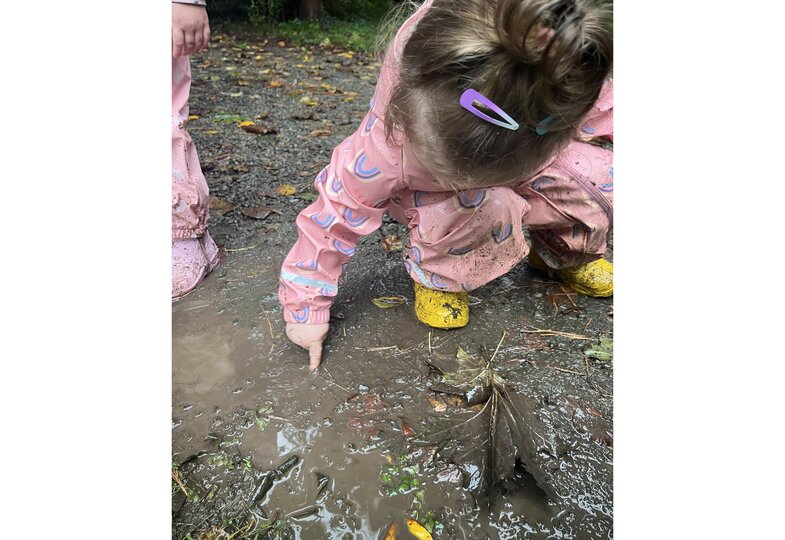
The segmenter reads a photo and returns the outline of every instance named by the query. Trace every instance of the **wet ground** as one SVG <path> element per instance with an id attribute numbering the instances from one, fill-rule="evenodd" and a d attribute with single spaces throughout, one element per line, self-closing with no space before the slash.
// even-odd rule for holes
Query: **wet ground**
<path id="1" fill-rule="evenodd" d="M 419 324 L 413 314 L 411 285 L 392 237 L 405 238 L 405 230 L 391 221 L 362 241 L 341 282 L 322 366 L 315 375 L 307 371 L 307 354 L 287 341 L 277 295 L 277 273 L 296 236 L 294 216 L 311 202 L 313 176 L 328 162 L 332 147 L 356 129 L 368 106 L 379 65 L 370 57 L 339 50 L 301 49 L 250 35 L 228 34 L 217 28 L 209 49 L 192 58 L 191 132 L 214 198 L 209 230 L 226 251 L 226 260 L 192 293 L 173 305 L 172 538 L 382 538 L 393 521 L 403 530 L 405 518 L 415 518 L 439 539 L 612 538 L 612 414 L 612 299 L 586 299 L 520 263 L 511 273 L 474 292 L 469 327 L 442 332 Z M 402 295 L 401 305 L 382 310 L 371 299 Z"/>

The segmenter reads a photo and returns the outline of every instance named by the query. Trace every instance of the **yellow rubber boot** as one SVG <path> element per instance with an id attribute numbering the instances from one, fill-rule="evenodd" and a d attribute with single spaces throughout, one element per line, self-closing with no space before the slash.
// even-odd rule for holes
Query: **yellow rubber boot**
<path id="1" fill-rule="evenodd" d="M 613 264 L 605 259 L 599 259 L 576 267 L 557 270 L 554 272 L 561 280 L 577 292 L 584 295 L 594 297 L 609 297 L 613 295 Z"/>
<path id="2" fill-rule="evenodd" d="M 447 329 L 459 328 L 467 325 L 469 321 L 468 293 L 462 292 L 456 293 L 429 289 L 414 281 L 415 313 L 419 321 L 434 328 Z"/>

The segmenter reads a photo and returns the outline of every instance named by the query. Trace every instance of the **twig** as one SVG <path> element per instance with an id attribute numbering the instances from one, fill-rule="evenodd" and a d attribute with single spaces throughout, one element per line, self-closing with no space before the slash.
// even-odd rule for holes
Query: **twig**
<path id="1" fill-rule="evenodd" d="M 228 252 L 240 252 L 248 250 L 253 249 L 259 246 L 261 244 L 256 244 L 256 245 L 240 248 L 226 248 L 227 253 Z"/>
<path id="2" fill-rule="evenodd" d="M 399 351 L 401 350 L 395 345 L 391 345 L 393 346 L 371 347 L 373 348 L 364 349 L 369 352 L 377 352 L 387 350 L 395 349 Z M 364 350 L 360 347 L 355 347 L 355 349 L 360 350 Z"/>
<path id="3" fill-rule="evenodd" d="M 274 337 L 271 322 L 267 314 L 262 305 L 260 305 L 261 308 L 266 320 L 267 320 L 268 325 L 270 333 L 271 345 L 270 351 L 268 353 L 268 357 L 273 352 L 274 344 Z"/>
<path id="4" fill-rule="evenodd" d="M 332 380 L 325 378 L 325 379 L 334 384 L 345 391 L 350 394 L 352 394 L 352 391 L 339 384 L 335 378 L 326 366 L 323 366 L 324 371 L 329 374 L 332 379 Z"/>
<path id="5" fill-rule="evenodd" d="M 583 330 L 585 333 L 587 329 L 590 324 L 593 320 L 593 318 L 590 318 L 588 322 L 586 324 L 583 329 Z"/>
<path id="6" fill-rule="evenodd" d="M 182 492 L 186 497 L 186 498 L 190 498 L 189 494 L 180 476 L 180 471 L 174 468 L 173 467 L 172 473 L 172 477 L 174 481 L 175 481 Z"/>
<path id="7" fill-rule="evenodd" d="M 574 374 L 579 376 L 583 376 L 583 374 L 579 372 L 575 371 L 548 365 L 549 366 L 544 366 L 546 367 L 553 370 L 566 373 Z"/>
<path id="8" fill-rule="evenodd" d="M 431 336 L 432 332 L 430 331 L 429 330 L 428 337 L 428 350 L 429 354 L 432 354 L 431 341 Z"/>
<path id="9" fill-rule="evenodd" d="M 204 308 L 205 307 L 207 307 L 211 304 L 209 303 L 205 303 L 207 304 L 203 304 L 189 307 L 182 310 L 183 311 L 187 311 Z"/>
<path id="10" fill-rule="evenodd" d="M 491 358 L 488 363 L 489 364 L 493 361 L 503 341 L 506 336 L 506 329 L 505 329 L 500 339 L 499 343 L 498 343 L 494 352 Z"/>
<path id="11" fill-rule="evenodd" d="M 578 309 L 578 307 L 568 292 L 566 291 L 561 283 L 558 283 L 559 288 L 561 289 L 564 294 L 568 299 L 573 306 L 574 308 Z"/>
<path id="12" fill-rule="evenodd" d="M 562 332 L 554 330 L 543 329 L 539 329 L 535 327 L 530 327 L 534 330 L 522 330 L 523 333 L 530 333 L 537 334 L 545 336 L 559 336 L 574 339 L 586 340 L 590 340 L 593 338 L 583 335 L 575 334 L 566 332 Z"/>

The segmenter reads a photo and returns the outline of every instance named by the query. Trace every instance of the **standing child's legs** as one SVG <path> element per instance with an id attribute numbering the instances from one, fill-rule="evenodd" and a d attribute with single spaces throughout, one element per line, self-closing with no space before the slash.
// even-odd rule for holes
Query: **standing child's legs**
<path id="1" fill-rule="evenodd" d="M 607 239 L 613 223 L 613 152 L 588 143 L 574 142 L 562 152 L 557 160 L 537 177 L 516 187 L 516 191 L 529 203 L 531 209 L 524 220 L 530 231 L 534 256 L 529 257 L 535 267 L 544 264 L 552 273 L 573 287 L 577 292 L 591 296 L 610 296 L 613 292 L 613 266 L 601 258 L 607 248 Z"/>
<path id="2" fill-rule="evenodd" d="M 182 56 L 172 61 L 172 298 L 179 298 L 194 289 L 220 261 L 219 250 L 207 231 L 209 190 L 206 181 L 201 171 L 196 149 L 185 127 L 188 117 L 188 101 L 191 78 L 189 57 Z"/>
<path id="3" fill-rule="evenodd" d="M 465 191 L 459 194 L 448 192 L 429 193 L 417 192 L 407 195 L 404 200 L 394 199 L 389 211 L 397 220 L 410 226 L 410 234 L 404 257 L 407 270 L 415 282 L 415 310 L 419 319 L 426 324 L 440 328 L 456 328 L 468 324 L 468 310 L 467 293 L 506 273 L 526 256 L 528 249 L 522 230 L 522 218 L 528 210 L 528 204 L 509 187 L 497 187 Z"/>

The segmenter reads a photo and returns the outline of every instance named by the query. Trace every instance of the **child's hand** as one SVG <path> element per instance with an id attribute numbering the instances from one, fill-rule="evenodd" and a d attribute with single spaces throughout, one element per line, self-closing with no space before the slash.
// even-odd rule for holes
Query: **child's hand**
<path id="1" fill-rule="evenodd" d="M 322 347 L 323 342 L 329 329 L 329 323 L 313 324 L 286 323 L 286 335 L 292 342 L 308 350 L 310 358 L 309 370 L 312 371 L 318 367 L 321 361 Z"/>
<path id="2" fill-rule="evenodd" d="M 207 45 L 210 37 L 210 32 L 207 12 L 204 6 L 176 3 L 172 3 L 172 54 L 174 59 L 182 56 L 186 56 L 201 49 Z"/>

